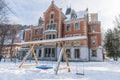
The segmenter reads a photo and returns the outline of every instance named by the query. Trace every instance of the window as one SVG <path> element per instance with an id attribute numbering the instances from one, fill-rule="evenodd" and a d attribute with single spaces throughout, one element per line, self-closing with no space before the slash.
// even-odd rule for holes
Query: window
<path id="1" fill-rule="evenodd" d="M 56 35 L 55 37 L 55 34 L 51 35 L 46 35 L 46 40 L 49 39 L 55 39 Z"/>
<path id="2" fill-rule="evenodd" d="M 92 57 L 97 57 L 97 51 L 96 50 L 92 50 Z"/>
<path id="3" fill-rule="evenodd" d="M 53 28 L 51 24 L 50 26 L 50 30 L 54 29 Z"/>
<path id="4" fill-rule="evenodd" d="M 44 51 L 45 52 L 44 57 L 47 57 L 48 56 L 47 52 L 47 48 L 45 48 Z"/>
<path id="5" fill-rule="evenodd" d="M 67 24 L 66 30 L 69 31 L 71 30 L 70 24 Z"/>
<path id="6" fill-rule="evenodd" d="M 49 35 L 49 39 L 51 39 L 51 35 Z"/>
<path id="7" fill-rule="evenodd" d="M 41 34 L 43 34 L 43 28 L 41 28 Z"/>
<path id="8" fill-rule="evenodd" d="M 80 46 L 80 41 L 74 41 L 74 46 Z"/>
<path id="9" fill-rule="evenodd" d="M 50 19 L 54 19 L 54 14 L 52 13 L 50 17 Z"/>
<path id="10" fill-rule="evenodd" d="M 96 37 L 94 37 L 96 36 L 92 37 L 92 44 L 95 44 L 96 42 Z"/>
<path id="11" fill-rule="evenodd" d="M 80 28 L 79 23 L 75 23 L 75 30 L 79 30 Z"/>
<path id="12" fill-rule="evenodd" d="M 48 37 L 50 36 L 46 35 L 46 40 L 50 38 Z"/>
<path id="13" fill-rule="evenodd" d="M 95 27 L 92 27 L 91 30 L 93 32 L 95 32 Z"/>
<path id="14" fill-rule="evenodd" d="M 75 58 L 80 58 L 80 50 L 79 49 L 75 49 L 74 52 L 75 52 L 74 55 Z"/>
<path id="15" fill-rule="evenodd" d="M 53 30 L 56 30 L 56 24 L 52 24 L 55 26 L 53 26 Z"/>
<path id="16" fill-rule="evenodd" d="M 36 35 L 38 35 L 38 29 L 36 29 L 34 33 Z"/>
<path id="17" fill-rule="evenodd" d="M 45 55 L 43 56 L 48 57 L 55 57 L 55 48 L 45 48 Z"/>
<path id="18" fill-rule="evenodd" d="M 39 51 L 38 57 L 41 57 L 41 48 Z"/>
<path id="19" fill-rule="evenodd" d="M 38 35 L 38 29 L 35 29 L 35 30 L 34 34 L 37 35 Z"/>
<path id="20" fill-rule="evenodd" d="M 52 48 L 52 53 L 51 57 L 55 57 L 55 48 Z"/>
<path id="21" fill-rule="evenodd" d="M 55 34 L 53 34 L 53 39 L 55 39 Z"/>
<path id="22" fill-rule="evenodd" d="M 42 38 L 39 40 L 44 40 Z"/>
<path id="23" fill-rule="evenodd" d="M 66 52 L 69 59 L 70 57 L 70 49 L 66 49 Z"/>
<path id="24" fill-rule="evenodd" d="M 56 30 L 56 24 L 52 24 L 47 26 L 47 30 Z"/>
<path id="25" fill-rule="evenodd" d="M 51 48 L 47 48 L 48 50 L 48 56 L 46 57 L 50 57 L 51 53 Z"/>
<path id="26" fill-rule="evenodd" d="M 47 30 L 50 30 L 50 25 L 48 25 L 47 28 Z"/>

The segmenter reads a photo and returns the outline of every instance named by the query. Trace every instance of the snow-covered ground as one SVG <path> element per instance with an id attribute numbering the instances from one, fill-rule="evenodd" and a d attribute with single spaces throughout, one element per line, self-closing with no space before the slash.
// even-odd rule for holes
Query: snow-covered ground
<path id="1" fill-rule="evenodd" d="M 20 62 L 15 63 L 11 62 L 0 62 L 0 80 L 44 80 L 48 79 L 52 80 L 54 79 L 69 80 L 73 79 L 80 80 L 120 80 L 120 62 L 116 62 L 111 61 L 107 62 L 76 62 L 78 63 L 74 62 L 70 62 L 71 72 L 67 72 L 67 70 L 66 69 L 62 70 L 59 71 L 57 76 L 56 74 L 55 76 L 54 69 L 46 70 L 41 70 L 34 67 L 36 66 L 29 67 L 31 66 L 20 69 L 18 67 L 20 63 Z M 49 62 L 41 61 L 38 63 L 42 64 L 46 64 L 46 65 L 55 67 L 56 66 L 56 62 Z M 61 67 L 65 67 L 66 65 L 66 63 L 65 62 L 61 62 L 60 68 Z M 83 73 L 84 71 L 84 75 L 76 75 L 77 70 L 79 73 Z M 30 61 L 26 62 L 31 64 L 35 62 L 34 61 L 30 62 L 28 62 Z"/>

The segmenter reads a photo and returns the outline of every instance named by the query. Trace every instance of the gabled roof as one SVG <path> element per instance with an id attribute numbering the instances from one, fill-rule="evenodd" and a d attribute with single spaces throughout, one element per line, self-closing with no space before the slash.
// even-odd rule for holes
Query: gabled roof
<path id="1" fill-rule="evenodd" d="M 54 6 L 57 10 L 61 12 L 62 16 L 66 17 L 65 16 L 64 14 L 61 10 L 61 8 L 58 8 L 54 3 L 54 1 L 52 1 L 51 5 L 49 7 L 46 11 L 45 13 L 52 7 Z"/>

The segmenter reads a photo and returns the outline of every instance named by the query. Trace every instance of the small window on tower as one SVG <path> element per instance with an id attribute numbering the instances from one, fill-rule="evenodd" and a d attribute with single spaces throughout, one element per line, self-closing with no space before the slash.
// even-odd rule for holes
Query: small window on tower
<path id="1" fill-rule="evenodd" d="M 50 17 L 52 19 L 54 19 L 54 14 L 52 13 Z"/>
<path id="2" fill-rule="evenodd" d="M 92 32 L 95 32 L 95 28 L 94 25 L 91 29 Z"/>
<path id="3" fill-rule="evenodd" d="M 92 44 L 95 44 L 96 42 L 96 37 L 94 37 L 96 36 L 92 37 Z"/>

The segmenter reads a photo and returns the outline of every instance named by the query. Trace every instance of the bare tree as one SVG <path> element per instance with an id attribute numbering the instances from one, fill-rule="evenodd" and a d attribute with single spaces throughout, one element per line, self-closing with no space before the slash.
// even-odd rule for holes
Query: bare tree
<path id="1" fill-rule="evenodd" d="M 8 22 L 8 17 L 7 19 L 8 11 L 9 11 L 8 8 L 7 3 L 6 5 L 5 0 L 0 0 L 0 24 L 3 23 Z"/>
<path id="2" fill-rule="evenodd" d="M 2 49 L 3 49 L 6 36 L 10 35 L 9 34 L 9 32 L 8 32 L 10 28 L 9 26 L 11 25 L 0 25 L 0 54 L 2 54 Z"/>
<path id="3" fill-rule="evenodd" d="M 10 28 L 11 34 L 10 32 L 11 37 L 10 40 L 11 38 L 10 49 L 10 57 L 12 62 L 12 58 L 13 56 L 16 57 L 12 54 L 14 53 L 13 48 L 14 50 L 15 46 L 14 44 L 17 33 L 19 29 L 20 28 L 16 25 L 13 25 L 11 29 Z"/>

